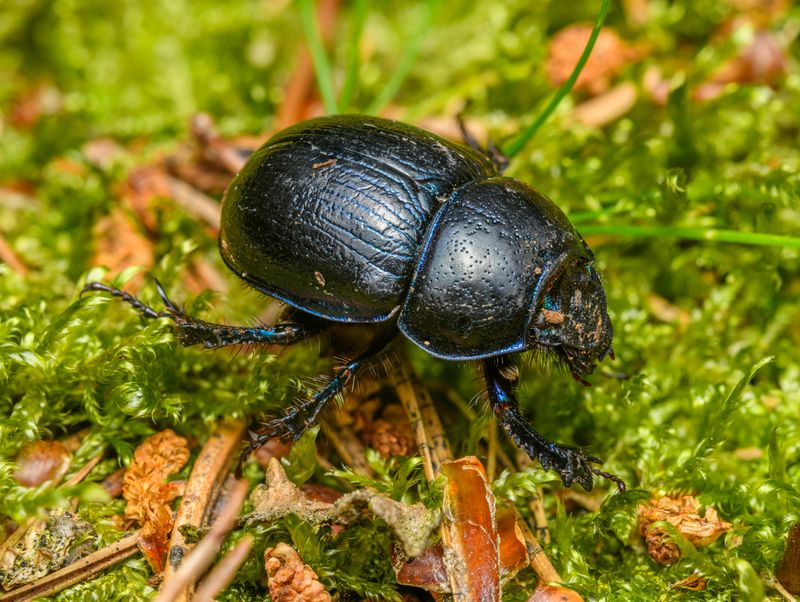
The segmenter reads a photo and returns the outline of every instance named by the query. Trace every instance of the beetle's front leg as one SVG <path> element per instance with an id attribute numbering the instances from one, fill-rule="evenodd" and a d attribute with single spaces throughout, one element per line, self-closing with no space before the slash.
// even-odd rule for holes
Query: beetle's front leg
<path id="1" fill-rule="evenodd" d="M 303 323 L 283 323 L 270 327 L 247 327 L 210 323 L 187 315 L 169 299 L 160 283 L 156 280 L 157 289 L 166 309 L 158 311 L 144 303 L 130 293 L 99 282 L 88 282 L 82 291 L 102 291 L 117 297 L 128 303 L 143 316 L 151 319 L 163 317 L 169 318 L 173 322 L 178 340 L 185 346 L 189 346 L 199 344 L 208 349 L 218 348 L 231 345 L 248 344 L 267 344 L 288 345 L 299 341 L 313 334 L 317 334 L 323 325 L 322 321 L 311 318 Z"/>
<path id="2" fill-rule="evenodd" d="M 521 413 L 514 390 L 516 383 L 516 367 L 508 355 L 484 360 L 484 371 L 490 403 L 497 418 L 510 438 L 533 459 L 538 460 L 545 469 L 553 469 L 559 473 L 565 485 L 569 486 L 574 482 L 581 484 L 588 492 L 593 488 L 593 474 L 605 477 L 615 482 L 620 491 L 624 491 L 625 485 L 618 477 L 601 471 L 591 464 L 602 463 L 599 458 L 586 454 L 579 449 L 561 445 L 547 440 L 534 429 Z"/>

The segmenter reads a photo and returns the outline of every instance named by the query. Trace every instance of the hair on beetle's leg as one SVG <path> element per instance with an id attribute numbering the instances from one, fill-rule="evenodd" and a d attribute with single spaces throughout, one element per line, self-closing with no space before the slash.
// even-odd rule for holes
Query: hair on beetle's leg
<path id="1" fill-rule="evenodd" d="M 248 431 L 249 445 L 239 461 L 239 469 L 250 454 L 271 439 L 277 437 L 285 441 L 298 440 L 309 427 L 315 423 L 320 413 L 345 387 L 357 374 L 377 359 L 397 335 L 396 323 L 392 321 L 385 324 L 363 352 L 335 373 L 331 380 L 307 399 L 301 401 L 282 417 L 263 424 L 257 431 Z"/>
<path id="2" fill-rule="evenodd" d="M 625 491 L 625 484 L 618 477 L 602 471 L 591 465 L 601 463 L 599 458 L 584 453 L 578 449 L 551 442 L 538 433 L 522 415 L 515 394 L 516 376 L 515 365 L 507 355 L 484 360 L 484 372 L 490 404 L 498 420 L 510 438 L 533 459 L 538 460 L 545 469 L 552 469 L 558 472 L 566 487 L 576 481 L 589 492 L 593 486 L 593 475 L 602 476 L 614 481 L 620 491 Z"/>
<path id="3" fill-rule="evenodd" d="M 317 334 L 326 326 L 327 322 L 309 315 L 292 322 L 280 323 L 270 327 L 266 326 L 248 327 L 211 323 L 189 316 L 169 298 L 159 281 L 155 280 L 157 289 L 166 309 L 157 311 L 126 291 L 97 282 L 87 283 L 82 292 L 93 291 L 102 291 L 120 298 L 133 307 L 143 316 L 150 319 L 165 317 L 172 321 L 179 341 L 185 346 L 201 345 L 205 348 L 210 349 L 234 345 L 257 344 L 266 344 L 289 345 L 302 340 L 309 336 Z"/>

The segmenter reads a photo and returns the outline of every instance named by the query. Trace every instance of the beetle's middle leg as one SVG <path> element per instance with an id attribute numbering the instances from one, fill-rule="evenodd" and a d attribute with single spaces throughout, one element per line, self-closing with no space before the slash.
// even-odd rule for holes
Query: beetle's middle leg
<path id="1" fill-rule="evenodd" d="M 313 425 L 320 413 L 344 388 L 357 374 L 376 360 L 396 337 L 398 333 L 395 320 L 381 324 L 381 329 L 363 352 L 340 369 L 326 385 L 308 398 L 301 401 L 282 417 L 266 423 L 258 430 L 249 432 L 250 445 L 243 458 L 272 438 L 278 437 L 285 441 L 298 440 L 305 430 Z"/>
<path id="2" fill-rule="evenodd" d="M 559 473 L 565 485 L 569 486 L 574 482 L 579 482 L 588 492 L 593 488 L 593 474 L 605 477 L 615 482 L 622 492 L 626 486 L 618 477 L 602 471 L 591 465 L 602 462 L 599 458 L 586 454 L 578 449 L 551 442 L 536 431 L 522 414 L 514 391 L 517 379 L 516 366 L 508 355 L 484 359 L 484 371 L 490 403 L 497 418 L 509 437 L 533 459 L 538 460 L 545 469 L 554 469 Z"/>
<path id="3" fill-rule="evenodd" d="M 220 348 L 225 346 L 245 344 L 266 344 L 289 345 L 316 334 L 326 326 L 325 321 L 311 316 L 295 322 L 280 323 L 270 327 L 266 326 L 248 327 L 211 323 L 189 316 L 169 299 L 160 283 L 156 279 L 156 286 L 166 309 L 159 311 L 147 305 L 128 292 L 97 282 L 88 282 L 82 291 L 103 291 L 120 298 L 131 305 L 144 317 L 153 319 L 163 317 L 169 318 L 173 322 L 178 339 L 184 347 L 198 344 L 208 349 Z"/>

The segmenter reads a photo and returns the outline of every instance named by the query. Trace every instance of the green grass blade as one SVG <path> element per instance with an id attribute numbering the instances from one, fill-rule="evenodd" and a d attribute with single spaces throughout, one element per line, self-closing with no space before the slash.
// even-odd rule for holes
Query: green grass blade
<path id="1" fill-rule="evenodd" d="M 414 35 L 407 45 L 397 67 L 387 83 L 367 109 L 367 114 L 377 114 L 395 95 L 410 71 L 419 53 L 423 41 L 431 26 L 440 5 L 440 0 L 426 0 L 424 11 L 421 21 L 417 26 Z"/>
<path id="2" fill-rule="evenodd" d="M 339 111 L 334 92 L 330 67 L 324 47 L 315 12 L 314 0 L 299 0 L 300 14 L 302 23 L 313 64 L 318 87 L 327 113 L 336 115 Z"/>
<path id="3" fill-rule="evenodd" d="M 607 14 L 610 0 L 602 0 L 600 8 L 589 39 L 577 63 L 570 76 L 558 91 L 545 108 L 524 132 L 502 149 L 504 154 L 510 159 L 522 150 L 543 124 L 555 110 L 564 98 L 571 90 L 584 67 L 592 51 Z"/>
<path id="4" fill-rule="evenodd" d="M 691 240 L 743 244 L 755 246 L 773 246 L 800 249 L 800 237 L 789 236 L 783 235 L 697 227 L 655 226 L 643 226 L 619 224 L 590 224 L 581 226 L 580 231 L 582 235 L 604 235 L 643 238 L 677 238 Z"/>
<path id="5" fill-rule="evenodd" d="M 341 92 L 339 100 L 339 107 L 346 112 L 350 105 L 357 83 L 359 60 L 358 52 L 361 35 L 363 30 L 367 14 L 368 4 L 368 0 L 355 0 L 350 36 L 347 49 L 346 62 L 347 63 L 345 80 Z"/>

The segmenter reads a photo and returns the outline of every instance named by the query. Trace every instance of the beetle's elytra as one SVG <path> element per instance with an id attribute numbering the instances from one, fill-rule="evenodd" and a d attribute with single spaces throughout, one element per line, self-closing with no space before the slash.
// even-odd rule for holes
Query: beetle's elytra
<path id="1" fill-rule="evenodd" d="M 530 350 L 549 352 L 561 359 L 578 380 L 582 381 L 611 350 L 612 331 L 603 286 L 593 266 L 593 253 L 555 203 L 523 182 L 501 176 L 495 164 L 482 153 L 406 124 L 371 117 L 348 115 L 312 119 L 278 133 L 253 154 L 243 170 L 232 181 L 224 197 L 219 245 L 225 264 L 249 285 L 292 306 L 291 321 L 271 327 L 251 328 L 212 324 L 186 316 L 165 297 L 166 311 L 157 312 L 122 291 L 94 283 L 86 287 L 122 296 L 148 317 L 167 316 L 174 321 L 180 341 L 212 348 L 239 343 L 292 344 L 334 323 L 374 323 L 375 336 L 365 351 L 339 372 L 322 390 L 252 436 L 254 446 L 274 437 L 297 438 L 350 378 L 381 353 L 399 332 L 432 355 L 449 360 L 482 360 L 490 404 L 508 435 L 544 467 L 556 469 L 567 486 L 574 481 L 591 490 L 594 473 L 617 479 L 591 466 L 600 460 L 575 449 L 548 442 L 521 415 L 514 392 L 514 353 Z"/>

